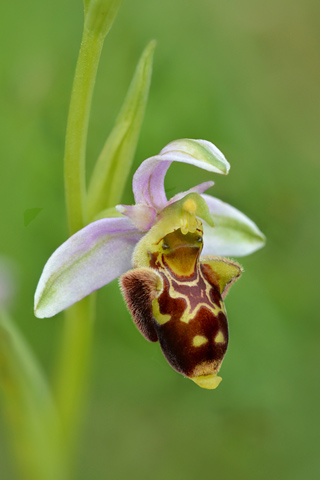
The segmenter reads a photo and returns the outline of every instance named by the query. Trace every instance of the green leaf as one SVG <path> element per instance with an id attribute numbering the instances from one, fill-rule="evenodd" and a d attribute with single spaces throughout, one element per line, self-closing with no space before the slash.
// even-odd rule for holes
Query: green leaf
<path id="1" fill-rule="evenodd" d="M 140 132 L 148 96 L 152 70 L 152 64 L 155 42 L 153 41 L 148 44 L 141 57 L 122 107 L 116 120 L 115 125 L 108 138 L 98 159 L 94 170 L 92 176 L 88 192 L 88 213 L 90 221 L 101 211 L 113 206 L 119 203 L 122 195 L 134 156 Z"/>
<path id="2" fill-rule="evenodd" d="M 4 398 L 4 404 L 11 429 L 16 453 L 21 471 L 21 476 L 27 480 L 53 480 L 67 478 L 61 455 L 60 427 L 50 392 L 42 371 L 24 339 L 8 315 L 0 310 L 0 385 Z"/>

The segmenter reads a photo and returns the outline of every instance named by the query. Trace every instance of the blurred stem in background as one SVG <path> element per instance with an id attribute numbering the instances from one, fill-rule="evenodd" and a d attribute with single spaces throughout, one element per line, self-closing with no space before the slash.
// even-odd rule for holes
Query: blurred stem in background
<path id="1" fill-rule="evenodd" d="M 11 432 L 12 439 L 20 475 L 23 480 L 68 480 L 65 460 L 65 453 L 61 441 L 62 435 L 60 420 L 56 410 L 49 386 L 41 368 L 29 346 L 6 311 L 0 308 L 0 382 L 4 400 L 3 405 Z"/>

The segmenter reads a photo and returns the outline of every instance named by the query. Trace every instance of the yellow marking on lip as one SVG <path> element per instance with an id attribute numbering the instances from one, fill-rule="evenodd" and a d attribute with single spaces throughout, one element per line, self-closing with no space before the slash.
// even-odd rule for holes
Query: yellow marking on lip
<path id="1" fill-rule="evenodd" d="M 214 343 L 225 343 L 225 338 L 223 334 L 220 329 L 215 337 L 214 341 L 216 342 Z"/>
<path id="2" fill-rule="evenodd" d="M 221 299 L 218 304 L 211 304 L 213 305 L 213 309 L 216 316 L 221 312 L 225 315 L 226 315 L 226 311 L 225 308 L 224 303 Z M 213 287 L 211 286 L 209 282 L 206 281 L 206 295 L 210 300 L 210 292 Z"/>
<path id="3" fill-rule="evenodd" d="M 169 284 L 169 296 L 173 299 L 182 299 L 185 301 L 186 305 L 185 309 L 180 319 L 184 323 L 188 324 L 195 317 L 199 310 L 203 307 L 211 311 L 214 316 L 218 316 L 219 312 L 225 313 L 225 309 L 223 301 L 221 301 L 216 304 L 211 300 L 210 293 L 212 287 L 200 270 L 199 263 L 195 271 L 196 277 L 194 280 L 181 282 L 182 285 L 195 286 L 199 283 L 200 277 L 204 280 L 205 286 L 205 290 L 201 290 L 201 297 L 204 301 L 197 304 L 193 310 L 191 308 L 189 296 L 181 292 L 173 286 L 173 282 L 180 284 L 179 283 L 176 278 L 174 278 L 170 270 L 164 264 L 162 254 L 159 254 L 158 259 L 160 269 L 165 276 Z M 153 314 L 160 325 L 164 324 L 171 320 L 171 316 L 167 315 L 161 314 L 159 310 L 159 304 L 155 299 L 153 302 Z"/>
<path id="4" fill-rule="evenodd" d="M 153 300 L 152 305 L 152 309 L 153 315 L 156 320 L 158 324 L 162 325 L 170 321 L 171 319 L 171 315 L 165 314 L 163 314 L 160 312 L 158 299 L 157 298 Z"/>
<path id="5" fill-rule="evenodd" d="M 199 302 L 192 311 L 190 304 L 190 300 L 188 296 L 176 290 L 172 284 L 173 279 L 171 274 L 167 272 L 166 277 L 169 283 L 169 294 L 171 298 L 178 299 L 184 299 L 186 303 L 186 307 L 180 319 L 183 322 L 187 324 L 193 319 L 201 308 L 204 307 L 213 313 L 213 315 L 217 316 L 221 310 L 224 314 L 225 312 L 224 305 L 222 301 L 217 305 L 213 303 L 210 299 L 210 289 L 212 288 L 209 283 L 205 281 L 206 289 L 204 295 L 208 300 L 208 302 Z M 194 285 L 199 282 L 199 278 L 201 274 L 199 268 L 197 272 L 197 277 L 194 281 L 190 282 L 182 282 L 190 285 Z"/>
<path id="6" fill-rule="evenodd" d="M 191 320 L 193 320 L 201 308 L 203 307 L 212 312 L 214 316 L 216 316 L 216 312 L 214 308 L 214 306 L 210 306 L 206 303 L 198 303 L 194 309 L 192 310 L 189 303 L 182 315 L 180 319 L 180 321 L 181 321 L 188 324 Z"/>
<path id="7" fill-rule="evenodd" d="M 199 335 L 196 335 L 193 339 L 193 346 L 198 347 L 208 342 L 208 339 L 203 336 Z"/>
<path id="8" fill-rule="evenodd" d="M 161 265 L 163 269 L 166 273 L 166 276 L 170 282 L 173 281 L 176 283 L 189 286 L 192 287 L 198 285 L 200 278 L 200 273 L 199 268 L 196 268 L 195 270 L 196 278 L 193 280 L 184 280 L 179 282 L 173 275 L 169 268 L 168 270 L 162 261 Z"/>

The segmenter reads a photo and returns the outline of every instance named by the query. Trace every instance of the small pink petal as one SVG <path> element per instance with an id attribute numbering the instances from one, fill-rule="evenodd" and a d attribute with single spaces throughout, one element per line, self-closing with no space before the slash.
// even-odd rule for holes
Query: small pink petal
<path id="1" fill-rule="evenodd" d="M 179 200 L 184 197 L 190 193 L 194 193 L 193 192 L 201 194 L 214 185 L 214 181 L 208 181 L 191 188 L 191 189 L 184 192 L 179 193 L 173 197 L 168 201 L 168 205 L 173 203 Z"/>
<path id="2" fill-rule="evenodd" d="M 146 232 L 153 226 L 156 215 L 156 210 L 152 207 L 145 205 L 138 204 L 133 206 L 123 205 L 118 205 L 115 207 L 118 212 L 124 215 L 130 219 L 139 230 Z"/>

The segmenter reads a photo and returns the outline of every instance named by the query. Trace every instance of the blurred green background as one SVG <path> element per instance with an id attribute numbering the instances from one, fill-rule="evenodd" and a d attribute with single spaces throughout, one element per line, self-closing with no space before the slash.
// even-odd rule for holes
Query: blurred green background
<path id="1" fill-rule="evenodd" d="M 116 117 L 141 51 L 151 38 L 157 39 L 153 78 L 147 111 L 132 171 L 146 158 L 177 137 L 204 138 L 218 145 L 232 165 L 229 177 L 215 176 L 190 166 L 172 165 L 165 183 L 171 195 L 211 178 L 217 184 L 208 192 L 239 208 L 255 221 L 268 238 L 266 248 L 240 261 L 246 270 L 241 281 L 233 287 L 226 301 L 230 328 L 229 349 L 221 369 L 222 383 L 216 391 L 204 391 L 170 369 L 156 344 L 150 344 L 137 332 L 122 300 L 116 281 L 100 290 L 98 302 L 98 314 L 88 396 L 79 444 L 76 480 L 116 479 L 191 480 L 196 478 L 312 480 L 320 478 L 319 438 L 320 366 L 319 332 L 319 162 L 320 6 L 316 0 L 272 0 L 266 3 L 249 0 L 205 1 L 125 1 L 106 41 L 97 78 L 89 135 L 88 174 Z M 67 238 L 63 183 L 63 148 L 69 98 L 82 29 L 82 0 L 48 2 L 19 0 L 2 6 L 1 25 L 1 141 L 0 200 L 1 218 L 0 253 L 16 261 L 18 290 L 12 313 L 50 376 L 62 328 L 62 315 L 42 321 L 33 317 L 33 293 L 47 257 Z M 9 447 L 5 419 L 0 417 L 0 480 L 14 480 L 16 471 Z M 24 211 L 35 207 L 44 210 L 25 228 Z M 133 203 L 130 182 L 123 203 Z"/>

